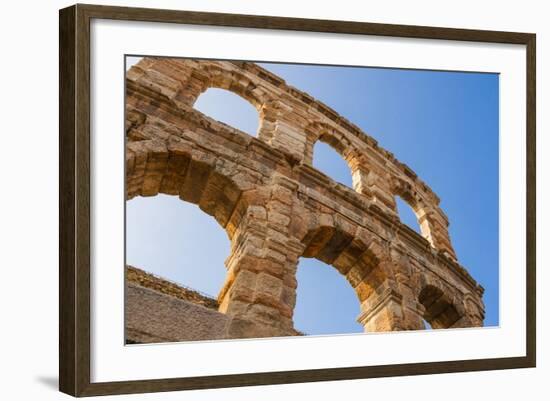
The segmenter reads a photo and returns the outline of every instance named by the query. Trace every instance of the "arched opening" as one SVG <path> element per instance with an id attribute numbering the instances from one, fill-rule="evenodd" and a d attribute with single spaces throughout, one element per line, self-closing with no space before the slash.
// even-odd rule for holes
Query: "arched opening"
<path id="1" fill-rule="evenodd" d="M 422 319 L 424 326 L 425 330 L 432 330 L 432 326 L 431 325 L 426 319 Z"/>
<path id="2" fill-rule="evenodd" d="M 425 310 L 424 318 L 433 329 L 439 329 L 452 327 L 460 318 L 459 314 L 453 304 L 440 288 L 428 285 L 419 293 L 419 302 L 424 306 Z"/>
<path id="3" fill-rule="evenodd" d="M 337 278 L 333 276 L 331 285 L 337 282 L 341 283 L 342 289 L 336 292 L 329 289 L 320 295 L 326 302 L 336 303 L 337 307 L 343 308 L 339 311 L 348 323 L 347 329 L 351 332 L 381 331 L 376 322 L 376 313 L 366 312 L 365 307 L 369 310 L 368 300 L 374 295 L 386 289 L 385 284 L 387 280 L 386 270 L 381 260 L 381 248 L 379 243 L 373 238 L 363 235 L 355 237 L 353 232 L 347 231 L 344 221 L 335 221 L 334 226 L 329 224 L 320 226 L 310 230 L 305 236 L 302 241 L 305 246 L 303 257 L 308 258 L 315 258 L 316 262 L 309 262 L 318 268 L 319 260 L 335 268 L 333 273 L 341 277 Z M 322 269 L 311 269 L 319 272 Z M 342 294 L 347 294 L 345 298 L 342 298 Z M 341 299 L 346 299 L 345 305 Z"/>
<path id="4" fill-rule="evenodd" d="M 217 88 L 209 88 L 199 96 L 194 105 L 195 109 L 216 120 L 246 133 L 252 136 L 256 136 L 259 128 L 259 117 L 258 112 L 254 106 L 246 100 L 230 91 Z"/>
<path id="5" fill-rule="evenodd" d="M 224 282 L 226 275 L 224 261 L 230 251 L 230 242 L 227 235 L 214 218 L 205 213 L 196 205 L 183 201 L 176 196 L 160 194 L 153 197 L 137 197 L 126 202 L 126 263 L 167 280 L 201 292 L 215 299 Z"/>
<path id="6" fill-rule="evenodd" d="M 402 223 L 403 223 L 418 233 L 422 235 L 421 228 L 418 221 L 417 217 L 412 207 L 399 196 L 396 196 L 396 203 L 398 214 Z"/>
<path id="7" fill-rule="evenodd" d="M 334 180 L 351 188 L 352 188 L 352 177 L 350 169 L 346 161 L 332 146 L 320 140 L 315 143 L 313 151 L 313 166 Z"/>
<path id="8" fill-rule="evenodd" d="M 316 259 L 310 258 L 301 258 L 298 266 L 297 275 L 298 285 L 297 289 L 296 304 L 294 311 L 294 324 L 296 329 L 308 335 L 318 335 L 360 333 L 364 331 L 363 326 L 356 321 L 360 311 L 360 306 L 354 291 L 344 277 L 334 268 Z"/>

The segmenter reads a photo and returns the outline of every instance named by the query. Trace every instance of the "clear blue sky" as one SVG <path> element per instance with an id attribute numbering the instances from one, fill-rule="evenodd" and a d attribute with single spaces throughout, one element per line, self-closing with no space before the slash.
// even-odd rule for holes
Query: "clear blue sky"
<path id="1" fill-rule="evenodd" d="M 498 110 L 499 86 L 498 75 L 490 74 L 277 64 L 260 64 L 281 77 L 290 84 L 322 101 L 356 124 L 413 169 L 441 197 L 441 206 L 449 217 L 451 238 L 459 259 L 473 277 L 485 287 L 486 326 L 498 325 Z M 167 278 L 214 295 L 219 291 L 225 276 L 224 260 L 229 255 L 229 239 L 217 223 L 197 207 L 170 196 L 161 195 L 151 198 L 136 198 L 127 203 L 127 262 Z M 301 258 L 298 269 L 298 294 L 295 312 L 295 327 L 309 334 L 328 334 L 362 332 L 362 328 L 356 321 L 359 311 L 359 304 L 354 292 L 345 279 L 333 268 L 313 259 Z M 219 89 L 209 89 L 197 100 L 196 109 L 255 136 L 258 124 L 258 114 L 254 108 L 236 95 Z M 351 176 L 346 163 L 328 146 L 318 142 L 314 154 L 314 165 L 334 179 L 351 187 Z M 397 202 L 402 221 L 418 231 L 418 225 L 411 209 L 403 202 Z"/>

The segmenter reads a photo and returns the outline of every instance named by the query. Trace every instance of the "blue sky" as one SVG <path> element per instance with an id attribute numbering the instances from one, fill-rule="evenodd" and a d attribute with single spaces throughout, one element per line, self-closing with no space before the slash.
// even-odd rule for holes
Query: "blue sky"
<path id="1" fill-rule="evenodd" d="M 410 166 L 441 198 L 441 206 L 450 219 L 450 235 L 460 262 L 485 289 L 486 326 L 498 325 L 498 129 L 499 80 L 496 74 L 278 64 L 260 64 L 265 68 L 284 78 L 288 83 L 322 101 L 360 127 L 403 162 Z M 135 198 L 127 203 L 127 262 L 138 267 L 213 295 L 217 295 L 225 276 L 224 260 L 229 254 L 229 239 L 217 223 L 197 207 L 170 196 L 161 195 L 151 198 Z M 345 279 L 333 268 L 313 259 L 301 258 L 298 269 L 298 291 L 295 319 L 296 328 L 310 334 L 329 334 L 362 332 L 362 328 L 356 321 L 359 311 L 359 304 L 354 292 Z M 196 108 L 213 117 L 255 136 L 258 125 L 258 114 L 254 108 L 236 95 L 219 89 L 208 89 L 197 101 Z M 314 152 L 314 165 L 334 179 L 351 187 L 351 175 L 343 159 L 327 145 L 318 142 Z M 398 199 L 398 208 L 403 221 L 418 231 L 418 225 L 411 209 Z"/>

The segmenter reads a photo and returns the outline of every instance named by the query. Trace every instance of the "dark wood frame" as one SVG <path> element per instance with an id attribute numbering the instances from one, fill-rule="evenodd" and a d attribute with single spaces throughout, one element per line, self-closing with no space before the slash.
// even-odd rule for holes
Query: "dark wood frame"
<path id="1" fill-rule="evenodd" d="M 536 136 L 535 132 L 536 100 L 536 34 L 352 22 L 165 10 L 87 5 L 80 4 L 60 10 L 59 20 L 60 32 L 60 68 L 59 72 L 60 90 L 59 116 L 60 122 L 60 173 L 59 214 L 60 218 L 59 339 L 59 390 L 74 396 L 83 396 L 180 390 L 366 378 L 533 367 L 536 365 L 536 279 L 535 264 L 536 242 Z M 252 28 L 262 28 L 288 30 L 466 41 L 520 44 L 526 46 L 527 87 L 527 191 L 526 326 L 526 356 L 518 357 L 405 364 L 291 371 L 115 382 L 90 383 L 90 102 L 90 22 L 92 18 Z"/>

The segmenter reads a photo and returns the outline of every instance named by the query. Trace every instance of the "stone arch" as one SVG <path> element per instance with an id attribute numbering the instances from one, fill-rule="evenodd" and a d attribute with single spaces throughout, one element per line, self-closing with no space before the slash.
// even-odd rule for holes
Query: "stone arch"
<path id="1" fill-rule="evenodd" d="M 382 241 L 364 228 L 355 226 L 342 217 L 324 214 L 313 216 L 313 220 L 310 224 L 310 228 L 302 240 L 304 247 L 303 257 L 309 257 L 318 259 L 338 270 L 346 279 L 354 291 L 361 306 L 362 311 L 369 309 L 375 304 L 377 299 L 388 290 L 394 288 L 396 284 L 393 275 L 393 271 L 388 254 L 383 246 Z M 357 319 L 365 327 L 365 331 L 373 330 L 371 319 L 376 313 L 366 318 L 362 318 L 363 313 Z"/>
<path id="2" fill-rule="evenodd" d="M 258 84 L 258 77 L 247 72 L 242 68 L 233 63 L 222 63 L 208 60 L 178 59 L 170 59 L 150 57 L 145 57 L 128 72 L 128 86 L 133 89 L 152 91 L 158 93 L 161 97 L 173 102 L 176 106 L 184 108 L 192 107 L 201 94 L 210 88 L 224 89 L 240 97 L 249 103 L 257 110 L 259 119 L 258 138 L 266 142 L 266 138 L 273 129 L 272 122 L 264 118 L 269 114 L 266 110 L 273 99 L 267 90 Z"/>
<path id="3" fill-rule="evenodd" d="M 424 308 L 424 315 L 423 317 L 430 325 L 433 329 L 449 328 L 459 321 L 461 317 L 453 302 L 445 292 L 439 288 L 432 285 L 426 285 L 419 294 L 418 301 Z"/>
<path id="4" fill-rule="evenodd" d="M 270 112 L 271 108 L 270 106 L 272 99 L 247 76 L 244 72 L 222 68 L 218 65 L 201 63 L 197 69 L 195 74 L 199 79 L 200 83 L 197 87 L 190 102 L 191 106 L 195 103 L 199 96 L 207 90 L 213 88 L 224 89 L 240 97 L 252 105 L 258 111 L 258 126 L 257 137 L 265 142 L 269 140 L 273 130 L 273 123 Z"/>
<path id="5" fill-rule="evenodd" d="M 315 122 L 308 125 L 305 130 L 306 136 L 306 142 L 304 159 L 304 163 L 311 166 L 313 162 L 315 144 L 319 141 L 327 144 L 339 154 L 344 160 L 348 166 L 353 180 L 353 188 L 358 191 L 358 186 L 355 179 L 353 179 L 355 171 L 360 167 L 361 152 L 337 129 L 327 124 L 320 122 Z"/>
<path id="6" fill-rule="evenodd" d="M 442 210 L 437 205 L 438 199 L 429 201 L 421 189 L 423 184 L 403 178 L 392 176 L 390 182 L 390 189 L 394 197 L 399 196 L 410 206 L 415 214 L 420 227 L 421 235 L 429 242 L 431 246 L 446 254 L 450 258 L 456 261 L 457 257 L 451 243 L 448 230 L 448 221 Z"/>
<path id="7" fill-rule="evenodd" d="M 422 234 L 417 213 L 410 205 L 409 203 L 404 200 L 398 195 L 394 196 L 396 208 L 396 215 L 399 219 L 401 223 L 407 226 L 412 229 L 416 232 L 422 235 Z"/>
<path id="8" fill-rule="evenodd" d="M 244 73 L 236 70 L 225 69 L 213 64 L 200 64 L 198 70 L 202 72 L 202 86 L 199 93 L 196 95 L 195 100 L 203 92 L 210 88 L 217 88 L 227 90 L 236 94 L 249 102 L 260 112 L 262 108 L 270 99 L 260 90 L 255 90 L 259 87 Z"/>
<path id="9" fill-rule="evenodd" d="M 464 304 L 465 297 L 459 289 L 451 287 L 448 283 L 431 273 L 414 271 L 411 280 L 414 296 L 419 306 L 419 314 L 435 329 L 458 327 L 464 327 L 464 321 L 468 319 L 466 310 Z M 472 326 L 471 322 L 468 321 L 467 326 Z"/>
<path id="10" fill-rule="evenodd" d="M 421 231 L 421 235 L 434 246 L 434 243 L 432 229 L 429 223 L 429 216 L 431 212 L 431 209 L 425 200 L 420 196 L 411 183 L 397 177 L 393 177 L 391 181 L 391 189 L 394 196 L 398 196 L 406 203 L 410 206 L 414 213 Z"/>
<path id="11" fill-rule="evenodd" d="M 225 89 L 210 87 L 198 97 L 196 102 L 193 104 L 194 109 L 211 119 L 238 131 L 242 132 L 257 138 L 261 120 L 257 110 L 250 102 L 238 95 Z"/>
<path id="12" fill-rule="evenodd" d="M 136 196 L 154 196 L 160 193 L 179 196 L 183 200 L 196 204 L 206 213 L 215 218 L 221 226 L 225 228 L 233 214 L 243 190 L 247 187 L 245 182 L 235 182 L 227 172 L 228 164 L 217 159 L 215 155 L 195 147 L 190 143 L 181 138 L 173 136 L 165 141 L 158 139 L 152 139 L 128 142 L 126 148 L 126 199 L 129 200 Z"/>
<path id="13" fill-rule="evenodd" d="M 313 161 L 313 147 L 317 141 L 321 141 L 329 145 L 338 152 L 351 167 L 350 163 L 358 157 L 360 153 L 342 133 L 337 129 L 323 122 L 316 121 L 307 125 L 305 129 L 306 137 L 306 148 L 304 160 L 304 163 L 311 165 Z"/>

